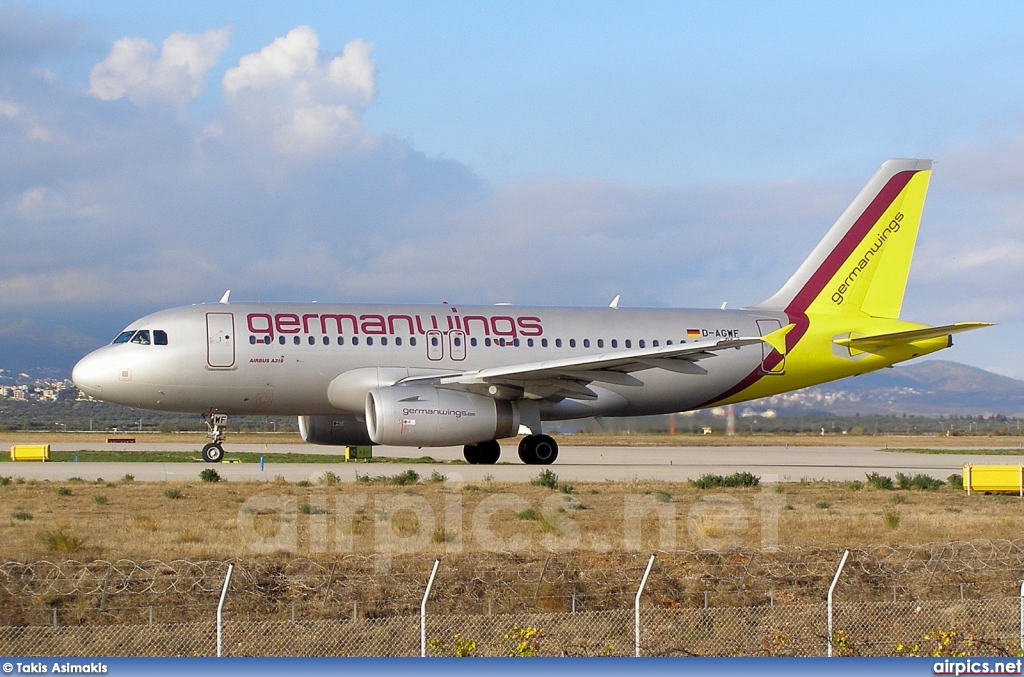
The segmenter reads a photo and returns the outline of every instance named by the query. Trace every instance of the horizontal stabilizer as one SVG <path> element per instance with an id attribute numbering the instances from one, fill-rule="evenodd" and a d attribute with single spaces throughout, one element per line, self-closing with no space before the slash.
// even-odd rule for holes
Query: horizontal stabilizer
<path id="1" fill-rule="evenodd" d="M 940 337 L 993 325 L 992 323 L 976 322 L 965 322 L 956 324 L 913 330 L 864 336 L 854 336 L 833 340 L 836 344 L 863 351 L 894 345 L 906 344 L 914 341 Z"/>

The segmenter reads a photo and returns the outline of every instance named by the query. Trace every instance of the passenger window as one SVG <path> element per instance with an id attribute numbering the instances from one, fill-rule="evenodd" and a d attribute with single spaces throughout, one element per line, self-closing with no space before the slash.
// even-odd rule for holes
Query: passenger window
<path id="1" fill-rule="evenodd" d="M 652 347 L 659 347 L 659 341 L 657 340 L 653 340 L 652 343 Z"/>
<path id="2" fill-rule="evenodd" d="M 604 343 L 603 339 L 598 339 L 597 342 L 597 346 L 598 348 L 602 348 L 604 347 Z"/>
<path id="3" fill-rule="evenodd" d="M 626 349 L 631 348 L 631 340 L 627 339 L 624 343 Z"/>
<path id="4" fill-rule="evenodd" d="M 112 343 L 117 344 L 127 343 L 131 338 L 135 332 L 133 331 L 124 331 L 115 338 Z"/>
<path id="5" fill-rule="evenodd" d="M 439 341 L 437 337 L 433 335 L 430 339 L 431 346 L 436 347 L 439 345 Z"/>
<path id="6" fill-rule="evenodd" d="M 575 348 L 576 346 L 576 340 L 574 339 L 570 339 L 569 341 L 569 345 L 571 348 Z"/>
<path id="7" fill-rule="evenodd" d="M 351 340 L 351 342 L 353 346 L 357 346 L 359 344 L 359 340 L 358 337 L 353 337 Z"/>
<path id="8" fill-rule="evenodd" d="M 367 337 L 366 340 L 366 345 L 371 346 L 373 345 L 373 338 L 371 337 Z"/>
<path id="9" fill-rule="evenodd" d="M 395 345 L 397 346 L 401 346 L 402 344 L 402 338 L 400 337 L 396 337 L 395 340 Z"/>
<path id="10" fill-rule="evenodd" d="M 612 339 L 611 342 L 611 347 L 613 348 L 617 348 L 618 344 L 617 339 Z"/>
<path id="11" fill-rule="evenodd" d="M 256 341 L 256 337 L 254 335 L 250 335 L 250 344 L 255 345 Z"/>
<path id="12" fill-rule="evenodd" d="M 337 343 L 339 346 L 344 345 L 344 339 L 342 336 L 338 336 L 337 341 Z"/>
<path id="13" fill-rule="evenodd" d="M 527 341 L 527 346 L 530 347 L 534 347 L 534 340 L 531 338 L 530 337 Z"/>
<path id="14" fill-rule="evenodd" d="M 309 336 L 308 339 L 308 344 L 310 345 L 314 345 L 315 343 L 315 339 L 313 336 Z"/>
<path id="15" fill-rule="evenodd" d="M 541 341 L 542 347 L 543 347 L 547 348 L 549 344 L 548 339 L 544 338 Z"/>
<path id="16" fill-rule="evenodd" d="M 382 346 L 386 346 L 388 344 L 388 340 L 387 337 L 382 337 L 381 340 L 381 344 Z"/>
<path id="17" fill-rule="evenodd" d="M 498 341 L 499 346 L 501 347 L 505 347 L 506 345 L 506 341 L 504 338 L 500 338 Z"/>
<path id="18" fill-rule="evenodd" d="M 470 344 L 471 346 L 476 347 L 478 343 L 477 339 L 474 337 L 473 336 L 470 340 Z"/>
<path id="19" fill-rule="evenodd" d="M 645 340 L 639 340 L 638 344 L 639 346 L 639 348 L 645 348 Z"/>
<path id="20" fill-rule="evenodd" d="M 666 345 L 673 345 L 673 344 L 672 340 L 667 340 L 666 343 Z"/>
<path id="21" fill-rule="evenodd" d="M 148 330 L 140 330 L 132 337 L 131 342 L 132 343 L 140 345 L 150 345 L 150 335 Z"/>
<path id="22" fill-rule="evenodd" d="M 166 332 L 162 330 L 154 330 L 153 333 L 154 345 L 168 345 L 168 341 Z M 269 336 L 267 341 L 269 344 Z"/>
<path id="23" fill-rule="evenodd" d="M 328 336 L 324 336 L 322 340 L 324 345 L 328 345 L 330 344 L 330 340 Z"/>
<path id="24" fill-rule="evenodd" d="M 283 336 L 279 336 L 279 344 L 284 345 L 286 342 L 286 338 Z"/>
<path id="25" fill-rule="evenodd" d="M 585 348 L 589 348 L 590 346 L 590 340 L 588 339 L 584 339 L 583 342 L 583 347 Z"/>
<path id="26" fill-rule="evenodd" d="M 299 336 L 295 336 L 294 335 L 293 340 L 294 345 L 300 345 L 300 338 Z"/>
<path id="27" fill-rule="evenodd" d="M 517 338 L 513 340 L 513 345 L 516 347 L 520 347 L 520 339 Z"/>
<path id="28" fill-rule="evenodd" d="M 485 346 L 490 347 L 492 344 L 492 342 L 490 338 L 485 338 Z"/>
<path id="29" fill-rule="evenodd" d="M 455 346 L 460 347 L 461 347 L 462 343 L 462 341 L 460 337 L 454 337 L 453 341 Z"/>
<path id="30" fill-rule="evenodd" d="M 561 338 L 557 338 L 555 341 L 555 347 L 557 348 L 561 348 L 562 346 L 562 340 Z"/>
<path id="31" fill-rule="evenodd" d="M 410 345 L 411 346 L 415 346 L 417 345 L 417 341 L 415 337 L 410 337 L 409 341 Z"/>
<path id="32" fill-rule="evenodd" d="M 265 345 L 270 345 L 271 343 L 271 339 L 269 335 L 265 336 L 263 341 Z"/>

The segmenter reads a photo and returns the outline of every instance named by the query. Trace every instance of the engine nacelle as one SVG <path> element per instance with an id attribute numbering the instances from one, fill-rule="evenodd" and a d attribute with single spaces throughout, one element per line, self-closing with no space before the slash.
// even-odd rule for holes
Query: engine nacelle
<path id="1" fill-rule="evenodd" d="M 373 444 L 368 433 L 366 424 L 361 418 L 355 415 L 318 415 L 314 416 L 299 416 L 298 420 L 301 438 L 308 443 L 335 446 L 356 446 Z"/>
<path id="2" fill-rule="evenodd" d="M 443 446 L 472 444 L 514 436 L 518 433 L 520 422 L 519 402 L 500 400 L 465 392 L 427 386 L 403 386 L 399 385 L 370 390 L 366 399 L 366 427 L 374 443 L 401 446 Z"/>

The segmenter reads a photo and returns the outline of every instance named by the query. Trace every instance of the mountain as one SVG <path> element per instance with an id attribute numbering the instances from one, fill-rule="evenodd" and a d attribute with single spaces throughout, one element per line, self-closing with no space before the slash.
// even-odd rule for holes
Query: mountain
<path id="1" fill-rule="evenodd" d="M 973 367 L 945 360 L 925 360 L 911 363 L 759 400 L 746 405 L 754 409 L 772 409 L 782 415 L 828 413 L 837 415 L 908 414 L 933 417 L 955 415 L 1002 415 L 1016 417 L 1024 416 L 1024 382 Z"/>

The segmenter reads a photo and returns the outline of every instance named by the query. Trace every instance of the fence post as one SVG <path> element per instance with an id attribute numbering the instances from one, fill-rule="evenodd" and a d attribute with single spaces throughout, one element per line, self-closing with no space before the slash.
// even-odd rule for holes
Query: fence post
<path id="1" fill-rule="evenodd" d="M 222 657 L 222 614 L 233 570 L 233 564 L 229 564 L 227 573 L 222 590 L 217 609 L 217 657 Z"/>
<path id="2" fill-rule="evenodd" d="M 440 560 L 435 561 L 423 598 L 421 605 L 421 657 L 426 657 L 427 653 L 426 624 L 426 605 L 438 568 Z"/>
<path id="3" fill-rule="evenodd" d="M 652 553 L 636 594 L 634 607 L 635 615 L 635 656 L 640 657 L 641 648 L 640 641 L 640 599 L 648 578 L 650 572 L 656 556 Z"/>
<path id="4" fill-rule="evenodd" d="M 827 653 L 827 657 L 832 657 L 833 653 L 833 594 L 834 590 L 849 554 L 849 550 L 845 550 L 843 556 L 828 590 L 827 599 L 827 630 L 828 634 Z"/>
<path id="5" fill-rule="evenodd" d="M 1020 629 L 1019 648 L 1024 649 L 1024 582 L 1022 580 L 1020 592 Z"/>

